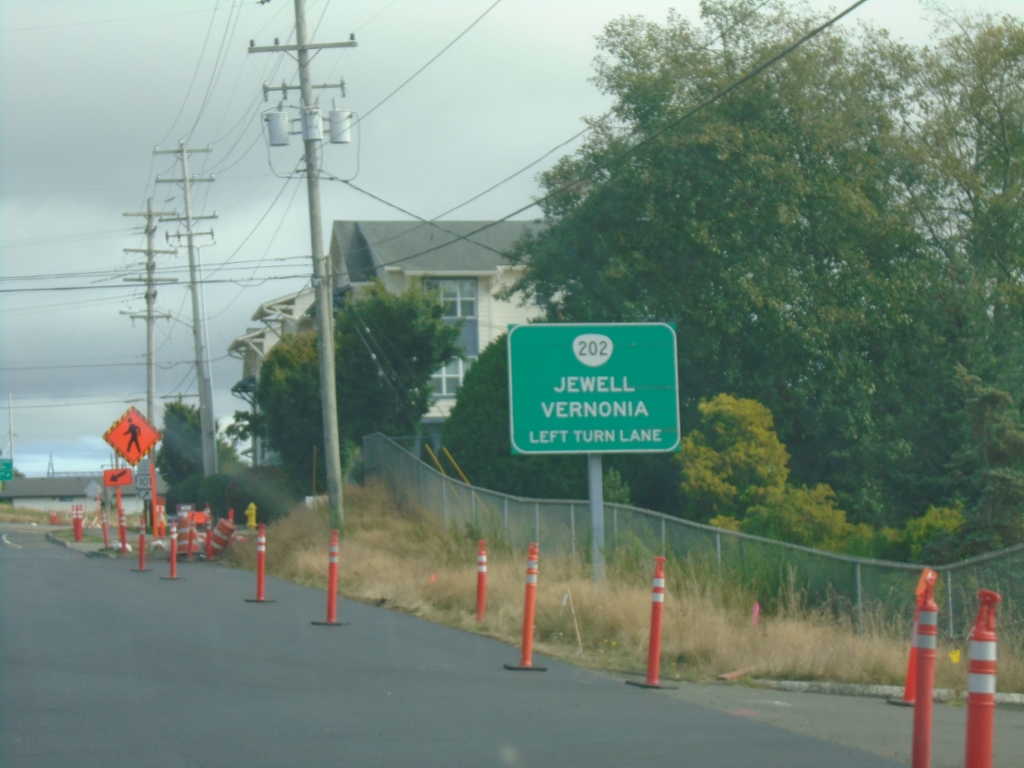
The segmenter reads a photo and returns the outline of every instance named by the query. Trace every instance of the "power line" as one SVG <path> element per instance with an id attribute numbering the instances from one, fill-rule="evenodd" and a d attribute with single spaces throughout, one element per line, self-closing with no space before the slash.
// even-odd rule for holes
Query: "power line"
<path id="1" fill-rule="evenodd" d="M 203 13 L 207 13 L 211 9 L 207 9 L 187 11 L 165 14 L 147 16 L 127 17 L 77 22 L 73 22 L 26 27 L 16 28 L 8 28 L 1 31 L 5 32 L 26 31 L 34 30 L 91 25 L 125 22 L 130 21 L 147 20 L 173 17 Z"/>
<path id="2" fill-rule="evenodd" d="M 197 77 L 199 73 L 220 4 L 220 0 L 218 0 L 213 9 L 213 11 L 197 64 L 184 98 L 177 114 L 167 132 L 161 140 L 157 142 L 157 146 L 163 143 L 171 135 L 187 104 Z"/>
<path id="3" fill-rule="evenodd" d="M 92 285 L 55 286 L 22 288 L 0 288 L 0 293 L 10 294 L 15 293 L 33 293 L 50 291 L 61 292 L 66 291 L 116 289 L 125 290 L 138 290 L 138 286 L 113 284 L 98 284 Z M 244 279 L 240 280 L 224 279 L 213 280 L 207 279 L 196 280 L 196 285 L 225 284 L 257 286 L 272 281 L 298 279 L 309 279 L 309 274 L 295 274 L 291 275 L 267 276 L 256 279 Z"/>
<path id="4" fill-rule="evenodd" d="M 440 51 L 409 77 L 362 116 L 357 122 L 364 120 L 395 95 L 451 48 L 497 6 L 503 1 L 501 0 L 495 0 L 495 2 L 490 6 L 466 28 Z"/>

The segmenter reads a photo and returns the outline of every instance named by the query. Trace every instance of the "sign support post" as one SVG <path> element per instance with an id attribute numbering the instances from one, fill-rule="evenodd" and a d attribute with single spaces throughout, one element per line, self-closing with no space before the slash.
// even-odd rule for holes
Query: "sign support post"
<path id="1" fill-rule="evenodd" d="M 591 551 L 593 582 L 603 582 L 605 569 L 604 554 L 605 543 L 604 532 L 604 512 L 602 459 L 601 454 L 590 452 L 587 456 L 588 470 L 588 484 L 591 518 Z"/>

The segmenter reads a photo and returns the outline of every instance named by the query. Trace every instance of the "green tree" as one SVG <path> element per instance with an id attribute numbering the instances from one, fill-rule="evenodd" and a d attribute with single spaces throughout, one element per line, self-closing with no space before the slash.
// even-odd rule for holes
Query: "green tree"
<path id="1" fill-rule="evenodd" d="M 861 521 L 898 524 L 949 498 L 948 463 L 957 446 L 956 385 L 949 374 L 958 361 L 994 377 L 1012 392 L 1021 391 L 1022 312 L 1020 282 L 1022 142 L 1019 22 L 983 20 L 957 29 L 935 48 L 925 52 L 894 42 L 882 31 L 832 27 L 744 86 L 678 123 L 687 111 L 768 58 L 819 21 L 807 12 L 776 1 L 753 13 L 755 2 L 703 2 L 701 27 L 672 14 L 663 25 L 632 16 L 606 26 L 594 81 L 613 101 L 613 120 L 596 123 L 583 147 L 542 176 L 546 229 L 516 249 L 525 274 L 510 290 L 542 305 L 551 321 L 673 321 L 677 323 L 684 430 L 697 424 L 699 400 L 724 391 L 765 403 L 792 458 L 789 466 L 797 483 L 834 487 L 840 505 Z M 946 217 L 952 201 L 963 214 Z"/>
<path id="2" fill-rule="evenodd" d="M 1021 415 L 1011 396 L 998 388 L 985 385 L 961 366 L 957 372 L 966 397 L 963 415 L 965 426 L 964 444 L 954 457 L 954 478 L 959 481 L 958 489 L 967 499 L 966 522 L 960 530 L 959 551 L 962 556 L 971 556 L 1024 541 L 1024 427 L 1021 423 Z"/>
<path id="3" fill-rule="evenodd" d="M 200 418 L 198 408 L 180 400 L 168 402 L 164 407 L 163 437 L 158 445 L 156 463 L 161 475 L 170 486 L 203 472 Z M 218 469 L 221 474 L 229 475 L 243 468 L 233 444 L 217 436 Z"/>
<path id="4" fill-rule="evenodd" d="M 701 401 L 698 406 L 702 425 L 684 438 L 678 458 L 683 467 L 683 489 L 688 516 L 701 521 L 717 516 L 742 517 L 749 508 L 764 501 L 770 490 L 783 488 L 787 480 L 789 455 L 775 433 L 771 411 L 756 401 L 720 394 L 710 401 Z"/>
<path id="5" fill-rule="evenodd" d="M 431 397 L 430 378 L 436 370 L 459 355 L 459 326 L 446 321 L 436 300 L 416 284 L 400 295 L 390 294 L 382 284 L 374 283 L 352 298 L 335 315 L 335 346 L 339 431 L 343 444 L 343 463 L 364 436 L 378 431 L 393 435 L 418 434 L 421 419 L 429 408 Z M 257 427 L 264 430 L 271 447 L 278 452 L 287 475 L 300 488 L 311 488 L 313 473 L 313 455 L 316 446 L 318 484 L 324 482 L 326 466 L 323 456 L 322 412 L 316 335 L 310 332 L 284 338 L 267 356 L 260 371 L 257 399 L 263 420 Z"/>
<path id="6" fill-rule="evenodd" d="M 202 473 L 202 456 L 200 422 L 198 409 L 179 400 L 166 403 L 164 408 L 163 427 L 163 436 L 157 451 L 157 467 L 166 482 L 172 486 L 194 475 Z"/>

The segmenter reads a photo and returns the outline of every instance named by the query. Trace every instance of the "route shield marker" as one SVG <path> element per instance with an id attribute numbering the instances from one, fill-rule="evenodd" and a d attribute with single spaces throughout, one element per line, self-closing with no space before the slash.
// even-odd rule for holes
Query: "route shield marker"
<path id="1" fill-rule="evenodd" d="M 135 408 L 131 407 L 103 436 L 104 440 L 116 450 L 131 466 L 135 466 L 162 436 L 159 430 L 153 425 Z"/>
<path id="2" fill-rule="evenodd" d="M 122 469 L 110 469 L 104 470 L 104 485 L 108 487 L 124 486 L 128 486 L 132 485 L 133 479 L 132 469 L 124 468 Z"/>

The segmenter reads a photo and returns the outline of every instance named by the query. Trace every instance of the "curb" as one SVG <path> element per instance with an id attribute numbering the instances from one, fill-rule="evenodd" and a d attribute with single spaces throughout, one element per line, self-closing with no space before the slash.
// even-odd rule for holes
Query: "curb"
<path id="1" fill-rule="evenodd" d="M 70 543 L 58 538 L 47 531 L 45 535 L 45 539 L 50 542 L 80 553 L 87 557 L 96 557 L 115 558 L 116 556 L 106 552 L 96 551 L 84 552 L 75 547 Z"/>
<path id="2" fill-rule="evenodd" d="M 821 682 L 753 679 L 752 683 L 758 687 L 783 691 L 869 697 L 886 699 L 893 698 L 902 698 L 904 691 L 902 686 L 867 685 Z M 934 701 L 944 703 L 966 699 L 966 691 L 956 691 L 952 689 L 934 689 Z M 1024 707 L 1024 694 L 1014 693 L 995 693 L 996 703 L 1016 707 Z"/>

